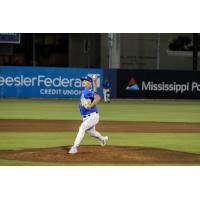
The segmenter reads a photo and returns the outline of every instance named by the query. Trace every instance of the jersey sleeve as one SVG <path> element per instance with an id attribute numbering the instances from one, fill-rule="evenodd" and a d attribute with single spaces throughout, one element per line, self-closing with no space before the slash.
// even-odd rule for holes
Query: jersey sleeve
<path id="1" fill-rule="evenodd" d="M 85 98 L 93 99 L 95 94 L 95 93 L 91 88 L 90 91 L 89 89 L 85 95 Z"/>

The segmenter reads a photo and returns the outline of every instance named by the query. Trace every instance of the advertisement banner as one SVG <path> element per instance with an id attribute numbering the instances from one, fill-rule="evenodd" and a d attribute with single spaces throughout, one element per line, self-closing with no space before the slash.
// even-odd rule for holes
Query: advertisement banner
<path id="1" fill-rule="evenodd" d="M 77 69 L 67 68 L 45 67 L 13 67 L 5 66 L 0 68 L 0 97 L 35 98 L 79 98 L 82 89 L 81 82 L 80 78 L 83 76 L 96 74 L 99 78 L 98 79 L 98 92 L 102 97 L 102 89 L 103 73 L 101 69 L 83 69 L 75 68 Z"/>
<path id="2" fill-rule="evenodd" d="M 160 71 L 154 70 L 119 70 L 117 75 L 118 79 L 117 98 L 136 98 L 169 99 L 200 99 L 200 72 L 188 71 L 170 71 L 164 70 Z"/>
<path id="3" fill-rule="evenodd" d="M 16 42 L 16 44 L 20 43 L 20 33 L 0 33 L 0 43 L 10 43 L 15 44 Z"/>

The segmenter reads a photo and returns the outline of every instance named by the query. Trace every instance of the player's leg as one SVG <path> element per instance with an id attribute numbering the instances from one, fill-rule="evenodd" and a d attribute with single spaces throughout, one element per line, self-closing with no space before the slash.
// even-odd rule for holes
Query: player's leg
<path id="1" fill-rule="evenodd" d="M 87 130 L 87 132 L 88 132 L 90 136 L 97 138 L 100 142 L 102 146 L 105 146 L 108 140 L 108 136 L 103 136 L 97 131 L 96 130 L 94 125 L 93 127 Z"/>
<path id="2" fill-rule="evenodd" d="M 79 130 L 73 145 L 69 152 L 70 153 L 72 154 L 77 153 L 77 148 L 80 144 L 84 137 L 86 130 L 90 129 L 92 127 L 96 124 L 98 123 L 99 119 L 99 115 L 97 114 L 95 115 L 93 115 L 88 117 L 84 119 L 80 127 L 79 126 Z"/>
<path id="3" fill-rule="evenodd" d="M 103 93 L 104 101 L 105 103 L 107 101 L 106 94 L 106 89 L 103 89 Z"/>
<path id="4" fill-rule="evenodd" d="M 110 89 L 107 90 L 107 96 L 106 94 L 107 98 L 108 103 L 110 103 Z"/>
<path id="5" fill-rule="evenodd" d="M 98 131 L 97 132 L 94 125 L 93 127 L 87 130 L 87 131 L 89 134 L 89 135 L 98 139 L 101 140 L 104 138 Z"/>
<path id="6" fill-rule="evenodd" d="M 91 116 L 90 120 L 91 119 L 93 122 L 93 124 L 95 124 L 88 129 L 87 130 L 88 133 L 92 136 L 98 139 L 100 142 L 102 146 L 106 145 L 107 141 L 108 141 L 108 137 L 106 135 L 105 137 L 101 135 L 97 130 L 96 132 L 95 126 L 99 121 L 99 114 L 98 114 Z"/>
<path id="7" fill-rule="evenodd" d="M 74 144 L 69 151 L 70 154 L 74 154 L 77 153 L 77 148 L 80 144 L 84 137 L 85 133 L 86 130 L 88 130 L 84 127 L 86 127 L 86 121 L 83 121 L 80 127 L 79 126 L 79 130 L 75 139 Z"/>
<path id="8" fill-rule="evenodd" d="M 82 123 L 80 127 L 79 126 L 79 130 L 77 134 L 76 138 L 74 142 L 74 146 L 78 147 L 83 139 L 85 134 L 85 132 L 89 127 L 88 121 L 86 118 Z"/>

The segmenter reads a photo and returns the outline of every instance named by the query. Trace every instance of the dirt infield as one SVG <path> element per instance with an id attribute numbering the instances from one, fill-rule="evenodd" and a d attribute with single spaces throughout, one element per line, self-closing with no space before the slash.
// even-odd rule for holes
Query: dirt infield
<path id="1" fill-rule="evenodd" d="M 159 149 L 155 148 L 137 147 L 110 146 L 103 147 L 99 146 L 80 146 L 78 154 L 72 155 L 68 154 L 69 147 L 61 147 L 38 149 L 15 150 L 5 151 L 0 151 L 0 158 L 5 159 L 11 160 L 32 161 L 37 162 L 60 163 L 79 163 L 79 164 L 83 163 L 96 164 L 100 163 L 107 164 L 152 164 L 150 163 L 158 164 L 156 163 L 163 164 L 167 163 L 172 164 L 183 164 L 200 163 L 200 155 L 198 154 L 187 153 L 169 150 Z"/>
<path id="2" fill-rule="evenodd" d="M 174 132 L 178 133 L 189 132 L 193 132 L 200 133 L 200 123 L 184 123 L 156 122 L 147 122 L 115 121 L 101 121 L 97 126 L 98 131 L 115 132 L 152 132 L 159 132 L 157 133 L 166 132 Z M 0 120 L 0 132 L 7 131 L 24 132 L 22 131 L 31 132 L 40 132 L 44 131 L 48 132 L 59 131 L 71 131 L 76 132 L 78 129 L 81 123 L 81 121 L 75 120 L 10 120 L 2 119 L 4 120 Z"/>

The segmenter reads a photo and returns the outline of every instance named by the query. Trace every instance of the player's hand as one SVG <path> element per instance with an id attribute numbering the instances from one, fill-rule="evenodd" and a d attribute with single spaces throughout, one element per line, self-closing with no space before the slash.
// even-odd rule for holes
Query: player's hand
<path id="1" fill-rule="evenodd" d="M 89 99 L 82 98 L 81 101 L 81 103 L 84 108 L 89 110 L 92 106 L 91 100 Z"/>
<path id="2" fill-rule="evenodd" d="M 98 78 L 98 76 L 97 75 L 93 75 L 92 77 L 94 82 L 97 82 Z"/>

